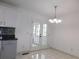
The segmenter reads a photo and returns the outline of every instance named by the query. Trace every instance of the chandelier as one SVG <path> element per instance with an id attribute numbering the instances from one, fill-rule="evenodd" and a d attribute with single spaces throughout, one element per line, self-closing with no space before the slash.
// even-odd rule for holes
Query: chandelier
<path id="1" fill-rule="evenodd" d="M 62 22 L 62 20 L 57 18 L 56 12 L 57 8 L 57 6 L 54 6 L 55 12 L 55 14 L 54 19 L 49 19 L 50 24 L 51 23 L 55 23 L 58 24 Z"/>

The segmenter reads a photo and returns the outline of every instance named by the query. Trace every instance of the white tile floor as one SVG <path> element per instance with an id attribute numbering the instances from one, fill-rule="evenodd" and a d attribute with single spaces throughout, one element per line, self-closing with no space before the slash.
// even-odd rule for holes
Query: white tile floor
<path id="1" fill-rule="evenodd" d="M 52 49 L 48 49 L 46 50 L 42 50 L 29 53 L 31 54 L 26 55 L 22 56 L 24 55 L 17 55 L 17 58 L 15 59 L 79 59 L 79 58 L 77 58 L 73 56 L 68 55 L 58 51 Z"/>

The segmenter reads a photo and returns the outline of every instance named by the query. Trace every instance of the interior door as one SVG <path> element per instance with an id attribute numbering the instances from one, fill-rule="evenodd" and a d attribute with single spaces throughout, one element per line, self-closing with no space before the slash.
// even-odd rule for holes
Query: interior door
<path id="1" fill-rule="evenodd" d="M 32 51 L 42 49 L 47 48 L 47 24 L 34 23 L 33 26 L 33 37 L 32 41 L 31 48 Z"/>

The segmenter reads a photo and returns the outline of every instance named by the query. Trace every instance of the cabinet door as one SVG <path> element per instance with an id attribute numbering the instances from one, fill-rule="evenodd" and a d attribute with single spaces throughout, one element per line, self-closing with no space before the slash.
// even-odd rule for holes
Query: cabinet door
<path id="1" fill-rule="evenodd" d="M 2 48 L 1 59 L 16 59 L 16 44 L 7 44 L 5 45 L 6 44 L 2 45 Z"/>

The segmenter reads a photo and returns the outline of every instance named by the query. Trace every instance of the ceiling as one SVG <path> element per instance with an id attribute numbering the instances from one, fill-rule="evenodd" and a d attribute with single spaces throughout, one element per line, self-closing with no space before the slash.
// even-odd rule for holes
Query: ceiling
<path id="1" fill-rule="evenodd" d="M 28 10 L 38 13 L 41 15 L 43 15 L 47 17 L 52 18 L 54 14 L 55 10 L 54 11 L 54 6 L 57 5 L 58 6 L 57 11 L 57 15 L 60 16 L 67 15 L 71 13 L 78 12 L 79 8 L 78 5 L 79 7 L 79 0 L 0 0 L 1 1 L 15 6 L 21 7 Z"/>

